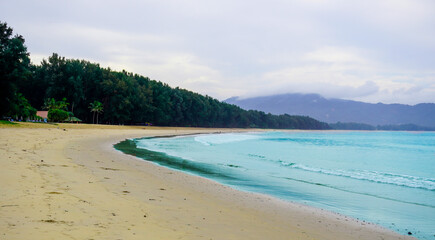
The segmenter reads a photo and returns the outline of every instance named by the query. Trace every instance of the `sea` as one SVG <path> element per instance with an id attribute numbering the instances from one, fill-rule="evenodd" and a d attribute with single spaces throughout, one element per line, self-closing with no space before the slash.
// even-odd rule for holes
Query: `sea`
<path id="1" fill-rule="evenodd" d="M 239 190 L 266 194 L 282 199 L 300 203 L 328 210 L 380 225 L 404 235 L 410 234 L 419 239 L 435 240 L 435 132 L 322 131 L 291 131 L 287 132 L 272 131 L 268 132 L 236 133 L 222 133 L 156 138 L 147 138 L 128 140 L 115 146 L 117 149 L 163 166 L 211 179 Z"/>

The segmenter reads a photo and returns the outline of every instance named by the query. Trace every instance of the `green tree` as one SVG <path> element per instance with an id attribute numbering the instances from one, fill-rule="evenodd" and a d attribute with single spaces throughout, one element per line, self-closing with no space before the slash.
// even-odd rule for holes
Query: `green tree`
<path id="1" fill-rule="evenodd" d="M 19 119 L 28 120 L 29 118 L 33 118 L 34 119 L 36 115 L 36 109 L 31 106 L 26 98 L 20 93 L 16 93 L 13 99 L 10 110 L 9 109 L 8 115 L 14 117 L 15 119 Z"/>
<path id="2" fill-rule="evenodd" d="M 94 124 L 95 116 L 96 115 L 97 117 L 97 122 L 96 122 L 98 125 L 98 115 L 103 112 L 103 105 L 102 103 L 98 101 L 94 101 L 93 103 L 90 103 L 89 108 L 92 110 L 90 110 L 93 114 L 93 122 Z"/>
<path id="3" fill-rule="evenodd" d="M 0 97 L 0 116 L 7 114 L 24 117 L 32 114 L 31 104 L 38 107 L 44 106 L 48 110 L 52 120 L 63 121 L 65 114 L 72 116 L 68 111 L 68 104 L 65 97 L 71 100 L 71 110 L 77 113 L 80 118 L 90 123 L 89 107 L 94 116 L 91 122 L 95 123 L 95 115 L 99 117 L 105 107 L 104 121 L 110 123 L 122 123 L 131 124 L 149 122 L 157 125 L 170 126 L 215 127 L 245 127 L 303 129 L 326 129 L 331 128 L 326 124 L 305 116 L 273 115 L 258 111 L 246 111 L 236 106 L 221 102 L 208 96 L 203 96 L 184 89 L 172 88 L 166 84 L 135 74 L 124 71 L 120 72 L 114 71 L 109 68 L 102 68 L 97 64 L 82 60 L 64 58 L 55 53 L 38 66 L 31 66 L 23 36 L 12 36 L 12 29 L 5 23 L 0 22 Z M 95 101 L 89 106 L 89 102 L 100 98 L 102 102 Z M 64 98 L 60 101 L 54 100 Z"/>
<path id="4" fill-rule="evenodd" d="M 60 109 L 52 109 L 48 111 L 48 117 L 49 121 L 56 122 L 58 122 L 66 120 L 68 117 L 69 116 L 67 111 Z"/>
<path id="5" fill-rule="evenodd" d="M 58 122 L 66 120 L 68 117 L 72 117 L 74 115 L 70 112 L 68 112 L 68 108 L 69 102 L 68 104 L 66 97 L 61 100 L 57 101 L 53 98 L 49 98 L 44 101 L 44 109 L 48 109 L 48 119 L 51 121 Z"/>
<path id="6" fill-rule="evenodd" d="M 27 78 L 30 73 L 29 69 L 30 63 L 26 46 L 24 44 L 24 38 L 19 35 L 12 36 L 13 32 L 12 28 L 8 27 L 6 23 L 0 22 L 0 94 L 1 98 L 0 105 L 0 116 L 3 116 L 7 113 L 9 113 L 16 103 L 17 93 L 17 82 Z"/>
<path id="7" fill-rule="evenodd" d="M 56 102 L 54 98 L 48 98 L 44 100 L 43 109 L 48 110 L 49 110 L 55 107 L 56 103 Z"/>
<path id="8" fill-rule="evenodd" d="M 61 100 L 57 101 L 53 98 L 46 98 L 44 102 L 43 108 L 49 110 L 53 110 L 55 109 L 67 111 L 67 110 L 69 103 L 68 103 L 66 98 L 64 98 Z"/>
<path id="9" fill-rule="evenodd" d="M 59 108 L 56 99 L 66 96 L 71 102 L 71 109 L 83 120 L 94 123 L 98 122 L 104 106 L 104 114 L 101 118 L 105 122 L 115 124 L 133 124 L 150 122 L 154 125 L 169 126 L 214 127 L 265 128 L 302 129 L 329 129 L 328 125 L 311 118 L 302 116 L 274 115 L 258 111 L 246 111 L 237 106 L 221 102 L 216 99 L 179 88 L 172 88 L 166 84 L 135 74 L 124 71 L 120 72 L 114 71 L 109 68 L 102 68 L 97 64 L 91 63 L 83 60 L 67 59 L 56 54 L 53 54 L 39 66 L 33 67 L 31 80 L 38 84 L 24 84 L 25 94 L 29 94 L 31 101 L 38 102 L 37 105 L 42 105 L 41 96 L 43 91 L 44 98 L 48 98 L 45 105 L 48 108 Z M 93 101 L 101 98 L 101 102 Z M 63 109 L 66 111 L 66 101 Z"/>

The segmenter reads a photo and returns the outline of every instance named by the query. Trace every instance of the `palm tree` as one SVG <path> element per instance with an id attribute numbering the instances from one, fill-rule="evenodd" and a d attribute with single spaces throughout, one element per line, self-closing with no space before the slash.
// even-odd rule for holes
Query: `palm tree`
<path id="1" fill-rule="evenodd" d="M 55 107 L 56 106 L 56 102 L 54 98 L 48 98 L 44 100 L 44 103 L 42 108 L 46 110 L 49 110 Z"/>
<path id="2" fill-rule="evenodd" d="M 91 102 L 89 107 L 91 110 L 89 111 L 93 112 L 93 123 L 95 123 L 95 113 L 97 116 L 97 125 L 98 123 L 98 115 L 103 112 L 103 107 L 102 103 L 98 101 L 94 101 L 92 104 Z"/>
<path id="3" fill-rule="evenodd" d="M 54 109 L 58 109 L 67 111 L 67 110 L 69 103 L 67 103 L 67 99 L 65 98 L 59 101 L 57 101 L 53 98 L 48 98 L 44 100 L 43 109 L 50 110 Z"/>

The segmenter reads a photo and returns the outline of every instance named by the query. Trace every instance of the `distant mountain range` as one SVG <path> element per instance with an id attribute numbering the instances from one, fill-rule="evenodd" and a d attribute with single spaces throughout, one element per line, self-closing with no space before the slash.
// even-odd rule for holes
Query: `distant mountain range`
<path id="1" fill-rule="evenodd" d="M 381 103 L 373 104 L 349 100 L 335 99 L 328 99 L 316 94 L 283 94 L 242 99 L 238 97 L 228 98 L 225 102 L 236 105 L 247 110 L 258 110 L 274 114 L 284 114 L 308 116 L 327 123 L 335 123 L 339 122 L 346 123 L 357 123 L 368 124 L 373 126 L 384 125 L 401 125 L 410 124 L 424 127 L 435 128 L 435 103 L 423 103 L 415 105 L 393 104 L 385 104 Z"/>

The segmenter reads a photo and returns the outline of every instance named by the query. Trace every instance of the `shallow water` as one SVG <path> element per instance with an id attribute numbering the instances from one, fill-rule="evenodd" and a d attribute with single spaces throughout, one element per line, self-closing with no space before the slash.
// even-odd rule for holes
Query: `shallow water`
<path id="1" fill-rule="evenodd" d="M 209 178 L 237 189 L 268 194 L 284 199 L 298 202 L 326 209 L 378 224 L 403 234 L 410 232 L 419 239 L 435 239 L 435 133 L 431 132 L 414 133 L 408 132 L 305 132 L 232 133 L 226 134 L 213 134 L 167 138 L 155 138 L 139 139 L 119 144 L 115 147 L 123 151 L 162 165 Z"/>

